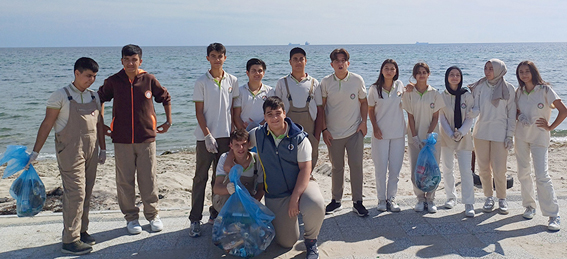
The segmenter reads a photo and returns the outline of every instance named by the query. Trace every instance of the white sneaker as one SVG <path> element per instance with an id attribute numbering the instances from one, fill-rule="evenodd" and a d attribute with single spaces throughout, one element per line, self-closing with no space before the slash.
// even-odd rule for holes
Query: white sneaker
<path id="1" fill-rule="evenodd" d="M 387 211 L 387 204 L 386 200 L 379 200 L 377 207 L 377 210 L 380 211 L 384 212 Z"/>
<path id="2" fill-rule="evenodd" d="M 419 202 L 415 205 L 414 210 L 414 211 L 418 212 L 422 212 L 424 209 L 425 204 L 424 203 L 423 201 L 417 201 Z"/>
<path id="3" fill-rule="evenodd" d="M 473 204 L 465 204 L 465 216 L 468 217 L 474 217 L 475 213 L 475 212 Z"/>
<path id="4" fill-rule="evenodd" d="M 535 208 L 530 207 L 532 206 L 527 206 L 525 209 L 525 210 L 522 216 L 524 217 L 522 218 L 529 219 L 533 219 L 534 215 L 535 217 L 536 212 Z"/>
<path id="5" fill-rule="evenodd" d="M 158 232 L 163 230 L 163 223 L 158 214 L 154 219 L 150 221 L 150 224 L 152 232 Z"/>
<path id="6" fill-rule="evenodd" d="M 509 213 L 508 209 L 508 205 L 506 201 L 506 199 L 499 199 L 499 206 L 498 211 L 500 214 L 504 214 L 505 215 Z"/>
<path id="7" fill-rule="evenodd" d="M 556 216 L 558 217 L 550 217 L 549 219 L 548 230 L 553 231 L 559 231 L 560 229 L 560 216 Z"/>
<path id="8" fill-rule="evenodd" d="M 437 208 L 433 201 L 429 201 L 428 203 L 427 201 L 428 212 L 431 213 L 435 213 L 437 212 Z"/>
<path id="9" fill-rule="evenodd" d="M 140 222 L 136 219 L 137 220 L 129 221 L 127 224 L 127 229 L 129 233 L 133 235 L 138 234 L 139 234 L 142 232 L 142 228 L 139 223 Z"/>
<path id="10" fill-rule="evenodd" d="M 452 209 L 454 206 L 455 208 L 456 202 L 457 201 L 453 198 L 449 198 L 451 199 L 448 199 L 444 205 L 444 207 L 448 209 Z"/>
<path id="11" fill-rule="evenodd" d="M 390 211 L 395 212 L 400 212 L 401 210 L 398 204 L 395 202 L 395 198 L 393 197 L 391 198 L 387 201 L 387 203 L 390 207 Z"/>
<path id="12" fill-rule="evenodd" d="M 484 204 L 483 209 L 484 212 L 492 212 L 494 207 L 494 201 L 493 197 L 487 197 Z"/>

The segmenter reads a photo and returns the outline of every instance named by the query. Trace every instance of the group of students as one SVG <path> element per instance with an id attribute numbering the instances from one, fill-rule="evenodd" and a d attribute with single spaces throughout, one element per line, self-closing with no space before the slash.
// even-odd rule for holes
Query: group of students
<path id="1" fill-rule="evenodd" d="M 232 167 L 238 163 L 244 168 L 241 181 L 255 199 L 265 199 L 266 206 L 275 213 L 274 225 L 277 243 L 284 247 L 293 247 L 300 235 L 297 216 L 302 213 L 307 258 L 318 258 L 317 239 L 325 214 L 341 209 L 344 183 L 344 158 L 346 150 L 350 172 L 353 210 L 358 216 L 368 216 L 368 211 L 363 204 L 363 153 L 368 115 L 372 124 L 372 159 L 374 163 L 379 211 L 401 211 L 395 200 L 404 154 L 406 130 L 413 183 L 417 158 L 426 138 L 434 132 L 439 134 L 439 140 L 435 146 L 435 160 L 443 159 L 442 167 L 447 197 L 445 208 L 454 208 L 457 200 L 453 170 L 455 154 L 459 163 L 461 178 L 462 199 L 467 217 L 474 217 L 473 175 L 470 168 L 473 149 L 476 153 L 483 190 L 486 198 L 482 211 L 489 212 L 494 209 L 493 178 L 500 212 L 507 215 L 506 190 L 507 151 L 513 148 L 515 139 L 525 218 L 533 218 L 536 206 L 530 162 L 533 158 L 538 197 L 542 214 L 549 217 L 549 230 L 560 230 L 559 207 L 547 169 L 547 155 L 551 131 L 567 117 L 567 109 L 555 92 L 541 77 L 533 62 L 525 61 L 519 64 L 516 73 L 520 85 L 517 90 L 503 78 L 507 71 L 504 62 L 493 58 L 484 65 L 485 77 L 465 88 L 461 70 L 454 66 L 447 69 L 445 76 L 445 91 L 439 92 L 427 83 L 430 72 L 429 66 L 422 62 L 415 64 L 411 75 L 417 81 L 404 86 L 400 79 L 397 62 L 389 58 L 382 63 L 378 79 L 367 89 L 362 76 L 348 71 L 350 54 L 343 48 L 333 50 L 330 55 L 331 65 L 334 71 L 319 82 L 305 72 L 307 60 L 305 51 L 297 46 L 290 51 L 291 72 L 278 80 L 275 89 L 262 83 L 267 64 L 255 57 L 246 63 L 247 83 L 240 85 L 236 77 L 223 70 L 227 50 L 221 43 L 212 43 L 206 48 L 210 69 L 195 82 L 193 97 L 198 125 L 195 130 L 196 142 L 196 163 L 192 189 L 189 236 L 200 237 L 205 194 L 211 163 L 213 167 L 211 185 L 213 194 L 209 222 L 214 221 L 227 199 L 236 189 L 226 176 Z M 90 252 L 95 241 L 88 233 L 88 207 L 98 161 L 104 164 L 105 156 L 104 134 L 111 136 L 115 145 L 118 201 L 126 220 L 129 233 L 137 234 L 143 231 L 138 221 L 138 209 L 135 205 L 134 176 L 136 172 L 145 215 L 153 231 L 162 231 L 163 225 L 158 215 L 155 164 L 155 136 L 168 130 L 171 125 L 171 97 L 153 76 L 140 69 L 142 52 L 137 45 L 127 45 L 122 50 L 123 70 L 107 79 L 96 93 L 88 88 L 94 81 L 99 66 L 90 58 L 80 58 L 75 65 L 75 82 L 51 95 L 47 108 L 46 117 L 40 128 L 30 163 L 36 158 L 51 128 L 55 125 L 57 157 L 64 187 L 63 207 L 64 227 L 62 252 L 77 254 Z M 332 171 L 332 201 L 325 206 L 319 187 L 312 176 L 312 171 L 317 163 L 320 136 L 328 147 Z M 436 213 L 435 191 L 422 192 L 414 183 L 414 192 L 418 200 L 413 210 Z M 111 127 L 104 126 L 102 103 L 115 99 Z M 167 122 L 157 127 L 152 98 L 164 105 Z M 553 123 L 549 124 L 552 108 L 558 108 L 559 114 Z M 407 113 L 407 123 L 403 111 Z"/>

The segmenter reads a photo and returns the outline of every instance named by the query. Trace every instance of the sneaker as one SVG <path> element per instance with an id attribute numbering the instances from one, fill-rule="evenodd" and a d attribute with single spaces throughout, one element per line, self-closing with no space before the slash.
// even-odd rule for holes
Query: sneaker
<path id="1" fill-rule="evenodd" d="M 319 258 L 319 254 L 317 244 L 317 239 L 305 239 L 304 243 L 305 243 L 307 255 L 306 253 L 306 259 L 317 259 Z"/>
<path id="2" fill-rule="evenodd" d="M 474 217 L 475 213 L 475 212 L 473 204 L 465 204 L 465 216 L 468 217 Z"/>
<path id="3" fill-rule="evenodd" d="M 422 212 L 424 209 L 425 205 L 423 201 L 417 201 L 419 202 L 415 205 L 414 210 L 414 211 L 418 212 Z"/>
<path id="4" fill-rule="evenodd" d="M 61 250 L 62 253 L 76 255 L 81 255 L 89 253 L 92 251 L 92 246 L 85 243 L 79 240 L 72 243 L 63 243 Z"/>
<path id="5" fill-rule="evenodd" d="M 509 213 L 508 209 L 508 205 L 507 204 L 506 199 L 499 199 L 499 207 L 498 211 L 500 214 L 504 214 L 505 215 Z"/>
<path id="6" fill-rule="evenodd" d="M 558 217 L 550 217 L 549 219 L 548 230 L 553 231 L 559 231 L 560 229 L 560 216 L 556 216 Z"/>
<path id="7" fill-rule="evenodd" d="M 484 212 L 492 212 L 494 207 L 494 201 L 493 197 L 487 197 L 484 204 L 483 209 Z"/>
<path id="8" fill-rule="evenodd" d="M 433 201 L 429 201 L 428 203 L 427 201 L 428 212 L 431 213 L 435 213 L 437 212 L 437 208 Z"/>
<path id="9" fill-rule="evenodd" d="M 385 200 L 379 200 L 377 207 L 377 210 L 383 212 L 387 211 L 387 201 Z"/>
<path id="10" fill-rule="evenodd" d="M 444 205 L 445 208 L 448 209 L 452 209 L 456 204 L 456 200 L 453 198 L 449 198 L 451 199 L 448 199 Z"/>
<path id="11" fill-rule="evenodd" d="M 395 198 L 393 197 L 391 198 L 387 201 L 387 206 L 389 207 L 390 211 L 395 212 L 400 212 L 401 210 L 399 206 L 395 201 Z"/>
<path id="12" fill-rule="evenodd" d="M 522 218 L 529 219 L 533 219 L 534 215 L 535 217 L 536 212 L 535 208 L 530 207 L 532 206 L 527 206 L 525 209 L 525 210 L 522 216 L 524 217 Z"/>
<path id="13" fill-rule="evenodd" d="M 193 221 L 195 222 L 191 222 L 189 233 L 190 236 L 193 237 L 197 237 L 201 236 L 201 226 L 200 221 Z"/>
<path id="14" fill-rule="evenodd" d="M 341 206 L 342 206 L 340 201 L 337 202 L 335 199 L 331 199 L 333 200 L 327 205 L 325 211 L 326 209 L 326 214 L 332 213 L 336 211 L 340 210 Z"/>
<path id="15" fill-rule="evenodd" d="M 84 243 L 92 246 L 93 245 L 96 243 L 95 239 L 90 235 L 86 232 L 82 232 L 81 234 L 80 232 L 80 240 Z"/>
<path id="16" fill-rule="evenodd" d="M 142 232 L 142 228 L 139 223 L 140 222 L 136 219 L 137 220 L 129 221 L 127 224 L 127 229 L 129 233 L 133 235 L 138 234 L 139 234 Z"/>
<path id="17" fill-rule="evenodd" d="M 355 212 L 358 216 L 363 217 L 368 216 L 368 210 L 363 206 L 362 201 L 357 201 L 353 203 L 353 212 Z"/>
<path id="18" fill-rule="evenodd" d="M 158 232 L 163 230 L 163 223 L 158 214 L 154 219 L 150 221 L 150 224 L 152 232 Z"/>

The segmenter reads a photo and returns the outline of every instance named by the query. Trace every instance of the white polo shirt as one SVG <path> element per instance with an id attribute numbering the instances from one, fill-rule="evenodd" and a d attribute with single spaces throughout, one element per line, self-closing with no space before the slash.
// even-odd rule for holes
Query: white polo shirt
<path id="1" fill-rule="evenodd" d="M 263 108 L 263 104 L 265 100 L 269 97 L 274 95 L 274 91 L 270 86 L 263 84 L 262 85 L 258 93 L 255 95 L 249 90 L 248 82 L 239 87 L 239 96 L 235 99 L 234 103 L 234 107 L 241 107 L 241 114 L 240 116 L 243 122 L 250 122 L 250 118 L 255 122 L 256 126 L 264 119 Z"/>
<path id="2" fill-rule="evenodd" d="M 305 107 L 307 98 L 308 98 L 312 82 L 313 80 L 313 97 L 309 103 L 309 111 L 311 116 L 314 121 L 317 116 L 317 106 L 322 106 L 322 99 L 320 86 L 318 81 L 314 78 L 308 75 L 304 79 L 299 82 L 290 74 L 284 77 L 280 78 L 277 82 L 275 90 L 275 95 L 279 97 L 283 100 L 285 108 L 286 113 L 288 113 L 290 105 L 287 96 L 287 92 L 285 83 L 284 78 L 287 78 L 287 82 L 291 93 L 290 94 L 295 108 L 301 108 Z"/>
<path id="3" fill-rule="evenodd" d="M 445 105 L 441 110 L 440 114 L 443 115 L 449 128 L 451 133 L 447 132 L 443 126 L 439 135 L 440 143 L 442 147 L 449 147 L 456 150 L 468 150 L 472 151 L 473 147 L 472 134 L 469 127 L 465 134 L 461 140 L 457 142 L 452 139 L 452 133 L 455 129 L 454 116 L 455 112 L 454 111 L 456 97 L 445 90 L 441 95 L 444 101 Z M 467 113 L 471 111 L 473 107 L 474 103 L 474 99 L 472 93 L 466 91 L 461 97 L 460 109 L 461 115 L 462 120 L 474 120 L 472 119 L 467 119 Z M 443 125 L 443 119 L 440 115 L 439 121 L 440 120 L 441 125 Z M 472 125 L 472 121 L 471 121 L 469 125 Z"/>
<path id="4" fill-rule="evenodd" d="M 402 98 L 404 91 L 404 85 L 400 80 L 396 80 L 393 84 L 390 92 L 382 89 L 382 98 L 378 95 L 378 91 L 375 85 L 371 85 L 368 91 L 368 103 L 369 107 L 374 107 L 375 114 L 369 114 L 369 116 L 375 116 L 377 124 L 381 131 L 383 139 L 391 139 L 402 138 L 406 133 L 406 122 L 403 115 L 402 102 Z"/>
<path id="5" fill-rule="evenodd" d="M 54 129 L 56 133 L 62 131 L 68 123 L 69 115 L 70 101 L 65 90 L 66 87 L 74 101 L 78 103 L 90 103 L 92 100 L 91 93 L 94 94 L 98 109 L 100 110 L 101 106 L 98 94 L 94 91 L 90 89 L 87 89 L 81 93 L 72 83 L 67 86 L 59 89 L 52 93 L 49 98 L 47 102 L 47 108 L 60 110 L 57 118 L 55 122 Z"/>
<path id="6" fill-rule="evenodd" d="M 255 164 L 256 161 L 259 161 L 256 153 L 252 152 L 249 152 L 252 157 L 252 158 L 249 164 L 246 168 L 243 168 L 243 172 L 242 172 L 241 176 L 248 177 L 253 177 L 255 172 L 253 171 L 258 170 L 257 174 L 258 176 L 256 179 L 256 183 L 260 184 L 263 183 L 263 171 L 261 172 L 260 173 L 261 167 L 257 166 L 258 169 L 256 169 Z M 227 174 L 224 170 L 224 165 L 227 159 L 227 156 L 228 152 L 226 152 L 221 155 L 218 162 L 216 170 L 216 176 L 226 176 Z"/>
<path id="7" fill-rule="evenodd" d="M 297 161 L 299 162 L 303 162 L 312 161 L 312 146 L 307 137 L 306 136 L 302 142 L 298 144 L 297 151 Z M 273 138 L 276 146 L 277 147 L 281 141 L 282 138 L 288 134 L 289 130 L 289 125 L 287 125 L 287 122 L 283 122 L 286 124 L 286 130 L 285 134 L 278 137 L 273 135 L 270 130 L 269 133 Z M 258 128 L 259 127 L 256 127 L 249 132 L 250 138 L 250 142 L 252 147 L 256 146 L 256 137 L 255 133 Z M 269 131 L 269 127 L 266 125 L 268 128 Z"/>
<path id="8" fill-rule="evenodd" d="M 326 121 L 326 125 L 328 130 L 335 139 L 340 139 L 348 137 L 356 133 L 358 127 L 362 121 L 360 110 L 360 100 L 366 99 L 366 87 L 363 79 L 360 75 L 350 72 L 347 75 L 344 79 L 338 79 L 334 73 L 323 78 L 320 85 L 322 97 L 327 99 L 325 107 Z"/>
<path id="9" fill-rule="evenodd" d="M 232 117 L 231 118 L 233 100 L 239 96 L 239 91 L 238 82 L 236 77 L 223 71 L 223 77 L 220 82 L 216 82 L 209 71 L 196 80 L 193 95 L 193 102 L 204 102 L 204 107 L 203 112 L 205 117 L 207 126 L 213 137 L 217 138 L 230 137 Z M 197 125 L 194 134 L 197 141 L 202 141 L 205 137 L 200 127 Z"/>
<path id="10" fill-rule="evenodd" d="M 418 134 L 417 134 L 420 140 L 425 140 L 427 137 L 428 130 L 432 120 L 433 114 L 445 106 L 445 104 L 440 94 L 436 89 L 429 85 L 428 86 L 427 90 L 422 94 L 415 89 L 411 92 L 404 92 L 402 99 L 402 107 L 408 114 L 412 114 L 414 116 L 415 128 Z M 413 143 L 413 136 L 411 132 L 411 129 L 408 125 L 407 129 L 408 139 L 408 143 Z M 438 123 L 433 131 L 438 133 Z"/>
<path id="11" fill-rule="evenodd" d="M 492 94 L 495 87 L 486 82 L 475 87 L 474 92 L 475 106 L 478 106 L 480 110 L 480 114 L 473 129 L 473 137 L 477 139 L 500 142 L 504 142 L 506 138 L 514 136 L 514 131 L 516 123 L 516 117 L 515 90 L 513 86 L 508 83 L 507 87 L 511 97 L 507 100 L 500 99 L 497 108 L 492 103 Z"/>
<path id="12" fill-rule="evenodd" d="M 551 111 L 553 107 L 553 102 L 560 99 L 556 92 L 550 87 L 546 85 L 537 85 L 530 93 L 526 93 L 525 88 L 518 88 L 516 91 L 516 98 L 517 109 L 529 119 L 531 125 L 525 126 L 518 121 L 516 125 L 515 135 L 517 139 L 532 144 L 540 146 L 548 147 L 550 142 L 550 132 L 540 127 L 535 124 L 536 120 L 540 118 L 545 118 L 550 124 Z"/>

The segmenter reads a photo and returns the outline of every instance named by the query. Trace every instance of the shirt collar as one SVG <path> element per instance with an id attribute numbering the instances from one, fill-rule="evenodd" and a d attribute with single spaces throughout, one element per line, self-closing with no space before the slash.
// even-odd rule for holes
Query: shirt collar
<path id="1" fill-rule="evenodd" d="M 288 136 L 289 130 L 290 127 L 286 121 L 284 121 L 286 128 L 285 133 L 281 135 L 277 136 L 269 129 L 269 125 L 266 123 L 266 128 L 268 133 L 266 134 L 271 135 L 275 139 L 282 139 L 287 136 Z"/>
<path id="2" fill-rule="evenodd" d="M 292 77 L 291 71 L 288 76 L 289 77 L 293 80 L 298 84 L 306 81 L 311 80 L 311 76 L 307 73 L 306 72 L 306 77 L 304 78 L 300 81 L 298 81 L 293 75 Z"/>
<path id="3" fill-rule="evenodd" d="M 349 80 L 351 73 L 350 71 L 347 71 L 347 75 L 344 79 L 340 79 L 335 75 L 337 74 L 333 73 L 333 77 L 335 81 L 342 81 L 347 82 Z"/>
<path id="4" fill-rule="evenodd" d="M 86 91 L 81 92 L 76 86 L 75 87 L 73 83 L 70 83 L 69 86 L 70 90 L 79 94 L 86 93 L 87 91 L 87 89 L 84 90 Z"/>

